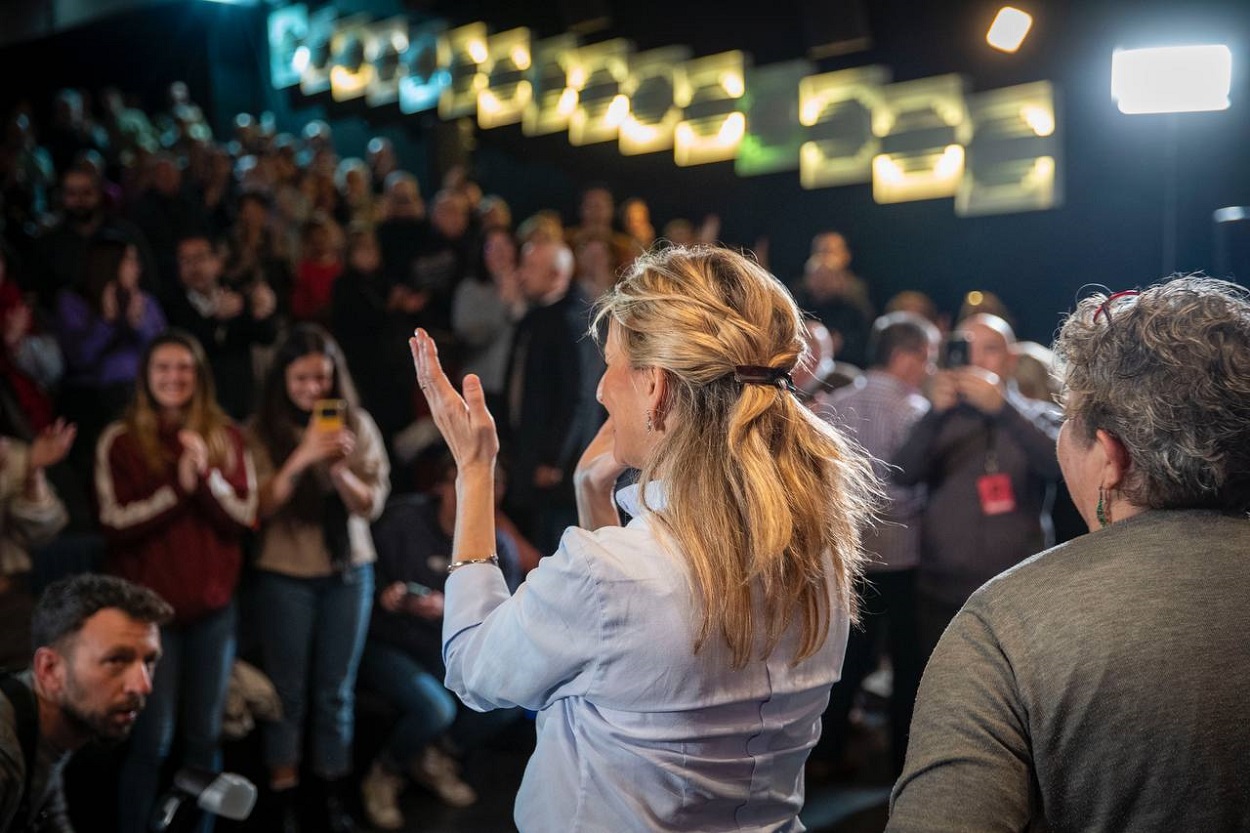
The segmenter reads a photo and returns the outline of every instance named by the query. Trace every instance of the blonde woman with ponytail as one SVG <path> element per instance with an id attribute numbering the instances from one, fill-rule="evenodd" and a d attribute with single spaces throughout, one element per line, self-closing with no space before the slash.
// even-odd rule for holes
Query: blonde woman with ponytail
<path id="1" fill-rule="evenodd" d="M 860 536 L 878 492 L 867 458 L 796 400 L 788 380 L 803 351 L 801 315 L 784 287 L 758 264 L 726 249 L 676 248 L 644 255 L 598 305 L 595 330 L 605 332 L 606 371 L 597 391 L 610 419 L 582 457 L 575 477 L 580 521 L 511 598 L 493 559 L 493 470 L 499 442 L 477 378 L 466 376 L 462 399 L 442 372 L 433 342 L 420 330 L 411 343 L 419 381 L 457 461 L 459 505 L 443 629 L 448 684 L 468 705 L 481 710 L 519 706 L 538 711 L 538 742 L 516 801 L 515 819 L 520 831 L 799 831 L 804 788 L 803 765 L 820 732 L 819 718 L 839 673 L 853 605 L 852 585 L 861 568 Z M 628 467 L 641 470 L 638 482 L 613 495 L 616 480 Z M 631 518 L 622 528 L 617 505 Z"/>

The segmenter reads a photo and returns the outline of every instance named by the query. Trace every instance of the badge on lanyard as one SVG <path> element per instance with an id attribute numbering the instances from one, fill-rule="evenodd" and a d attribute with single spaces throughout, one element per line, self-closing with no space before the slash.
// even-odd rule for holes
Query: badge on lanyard
<path id="1" fill-rule="evenodd" d="M 1016 509 L 1016 501 L 1013 486 L 1009 475 L 998 471 L 997 456 L 994 450 L 987 452 L 985 473 L 977 479 L 977 489 L 983 514 L 987 516 L 999 515 L 1012 512 Z"/>

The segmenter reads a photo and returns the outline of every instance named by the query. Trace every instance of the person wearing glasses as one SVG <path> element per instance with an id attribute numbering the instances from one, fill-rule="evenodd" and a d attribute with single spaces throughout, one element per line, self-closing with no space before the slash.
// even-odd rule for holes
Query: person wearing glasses
<path id="1" fill-rule="evenodd" d="M 462 399 L 441 370 L 433 341 L 422 331 L 411 341 L 420 384 L 456 460 L 458 504 L 450 575 L 446 583 L 443 641 L 447 685 L 470 707 L 481 711 L 518 706 L 537 711 L 537 743 L 515 803 L 518 830 L 801 831 L 805 761 L 820 732 L 820 718 L 841 665 L 862 559 L 859 536 L 877 492 L 868 456 L 802 405 L 788 380 L 803 351 L 803 321 L 785 287 L 755 262 L 723 248 L 676 248 L 644 254 L 598 304 L 597 323 L 606 324 L 605 369 L 597 393 L 611 417 L 586 450 L 575 472 L 579 520 L 512 596 L 494 557 L 493 471 L 499 442 L 477 377 L 466 376 Z M 612 495 L 625 468 L 641 469 L 639 481 Z M 622 527 L 618 505 L 632 518 Z"/>
<path id="2" fill-rule="evenodd" d="M 1250 793 L 1244 787 L 1250 764 L 1250 724 L 1244 719 L 1245 681 L 1250 675 L 1246 635 L 1250 630 L 1250 522 L 1250 292 L 1232 283 L 1184 276 L 1141 291 L 1083 299 L 1062 326 L 1055 349 L 1065 363 L 1065 417 L 1057 452 L 1071 496 L 1091 532 L 1026 561 L 980 588 L 953 620 L 926 669 L 916 706 L 905 770 L 894 789 L 888 832 L 988 830 L 1111 831 L 1243 830 L 1250 826 Z"/>

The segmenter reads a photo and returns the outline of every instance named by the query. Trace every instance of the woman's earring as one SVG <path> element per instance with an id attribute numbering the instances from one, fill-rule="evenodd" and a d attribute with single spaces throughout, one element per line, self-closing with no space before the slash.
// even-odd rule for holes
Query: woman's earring
<path id="1" fill-rule="evenodd" d="M 1109 506 L 1105 500 L 1105 491 L 1100 487 L 1099 491 L 1098 502 L 1096 508 L 1096 517 L 1101 527 L 1106 528 L 1111 522 L 1109 511 Z"/>
<path id="2" fill-rule="evenodd" d="M 653 415 L 653 411 L 649 409 L 645 411 L 645 429 L 648 434 L 654 431 Z"/>

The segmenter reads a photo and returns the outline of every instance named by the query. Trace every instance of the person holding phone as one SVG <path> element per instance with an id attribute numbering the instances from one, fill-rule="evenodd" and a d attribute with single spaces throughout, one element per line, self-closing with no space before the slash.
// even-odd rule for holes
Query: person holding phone
<path id="1" fill-rule="evenodd" d="M 263 386 L 261 402 L 248 434 L 256 460 L 261 524 L 255 593 L 263 663 L 282 701 L 283 718 L 265 727 L 265 756 L 278 817 L 274 826 L 284 831 L 299 829 L 294 800 L 303 756 L 305 715 L 310 711 L 313 734 L 311 771 L 321 780 L 326 819 L 332 831 L 354 830 L 347 808 L 346 778 L 351 774 L 355 679 L 372 605 L 374 547 L 369 525 L 383 510 L 389 490 L 389 465 L 380 433 L 369 414 L 360 406 L 342 354 L 336 342 L 319 325 L 297 325 L 277 351 Z"/>
<path id="2" fill-rule="evenodd" d="M 782 284 L 755 262 L 725 248 L 675 248 L 643 255 L 599 303 L 597 322 L 606 325 L 606 368 L 597 392 L 611 417 L 585 450 L 575 471 L 579 521 L 511 596 L 494 552 L 493 491 L 498 440 L 479 379 L 466 376 L 463 399 L 442 371 L 433 340 L 420 330 L 411 343 L 420 384 L 457 462 L 458 507 L 445 601 L 443 648 L 448 686 L 478 711 L 518 706 L 536 710 L 538 740 L 516 800 L 515 819 L 519 831 L 799 831 L 804 788 L 803 768 L 842 661 L 862 559 L 860 541 L 877 488 L 868 456 L 799 402 L 788 379 L 804 350 L 801 313 Z M 617 478 L 629 467 L 641 469 L 640 481 L 615 493 Z M 618 504 L 633 518 L 622 527 Z"/>
<path id="3" fill-rule="evenodd" d="M 1060 474 L 1054 448 L 1060 420 L 1052 404 L 1027 399 L 1016 390 L 1013 378 L 1015 336 L 1008 322 L 996 316 L 979 314 L 962 321 L 943 346 L 941 368 L 935 373 L 929 393 L 932 409 L 918 421 L 893 459 L 893 480 L 904 487 L 927 485 L 929 494 L 921 522 L 922 536 L 917 588 L 917 616 L 923 660 L 929 656 L 942 632 L 970 594 L 987 580 L 1054 542 L 1047 497 Z"/>

